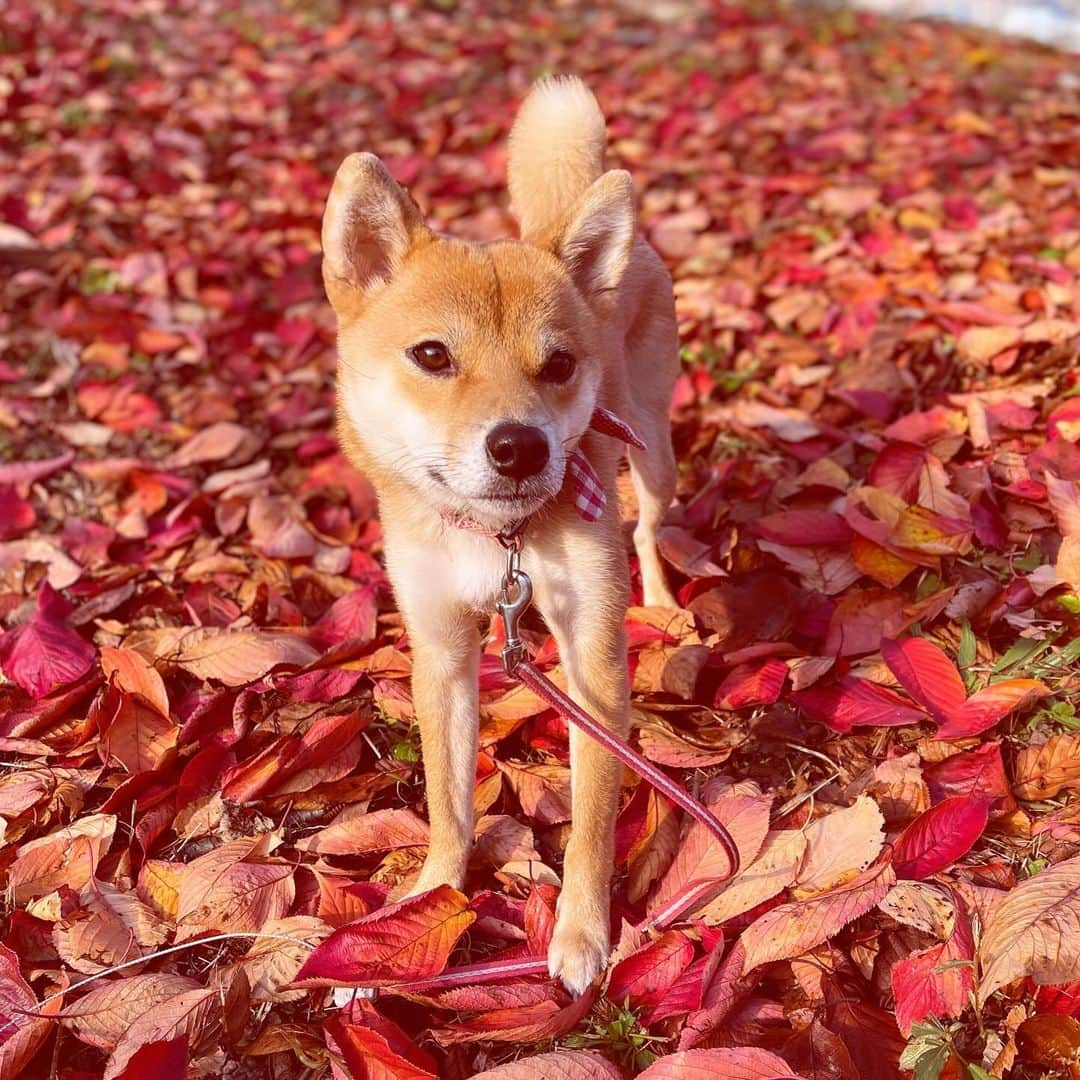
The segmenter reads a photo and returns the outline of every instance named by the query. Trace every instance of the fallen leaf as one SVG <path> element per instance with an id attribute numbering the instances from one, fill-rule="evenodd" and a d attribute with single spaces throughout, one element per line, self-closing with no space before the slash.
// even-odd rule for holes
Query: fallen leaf
<path id="1" fill-rule="evenodd" d="M 890 862 L 878 862 L 844 885 L 809 899 L 780 905 L 761 916 L 742 933 L 740 941 L 745 951 L 744 973 L 763 964 L 800 955 L 822 943 L 854 919 L 870 910 L 882 900 L 896 880 Z"/>
<path id="2" fill-rule="evenodd" d="M 913 821 L 895 841 L 892 854 L 893 865 L 898 878 L 921 879 L 945 869 L 970 850 L 986 828 L 988 817 L 988 804 L 986 800 L 969 796 L 956 796 L 948 798 L 926 811 Z"/>
<path id="3" fill-rule="evenodd" d="M 294 986 L 303 987 L 341 985 L 361 985 L 369 987 L 428 977 L 442 970 L 457 940 L 475 920 L 475 913 L 469 910 L 466 897 L 446 885 L 374 911 L 335 931 L 313 951 L 294 980 Z"/>
<path id="4" fill-rule="evenodd" d="M 884 843 L 883 816 L 874 800 L 861 794 L 850 807 L 832 811 L 813 821 L 804 831 L 806 851 L 795 880 L 794 899 L 805 899 L 818 893 L 827 892 L 857 875 L 876 859 Z"/>
<path id="5" fill-rule="evenodd" d="M 1014 767 L 1014 782 L 1013 789 L 1017 797 L 1027 800 L 1054 799 L 1062 790 L 1080 788 L 1080 734 L 1051 735 L 1043 744 L 1026 746 L 1018 753 Z"/>
<path id="6" fill-rule="evenodd" d="M 748 1047 L 721 1049 L 694 1049 L 663 1056 L 638 1075 L 645 1080 L 710 1080 L 721 1075 L 727 1080 L 801 1080 L 779 1056 L 765 1050 Z"/>
<path id="7" fill-rule="evenodd" d="M 986 920 L 978 951 L 981 976 L 976 996 L 980 1007 L 998 987 L 1027 974 L 1039 985 L 1068 982 L 1080 967 L 1080 857 L 1073 857 L 1048 868 L 1009 891 Z"/>

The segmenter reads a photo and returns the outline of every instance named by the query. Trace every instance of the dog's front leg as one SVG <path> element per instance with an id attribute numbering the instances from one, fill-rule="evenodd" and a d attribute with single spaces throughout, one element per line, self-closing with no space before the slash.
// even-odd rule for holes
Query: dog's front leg
<path id="1" fill-rule="evenodd" d="M 563 548 L 558 565 L 541 559 L 538 599 L 544 615 L 558 643 L 572 698 L 606 726 L 624 738 L 629 728 L 629 692 L 624 621 L 628 589 L 628 572 L 619 537 L 602 534 L 603 523 L 596 524 L 597 534 L 575 538 Z M 549 951 L 549 970 L 575 994 L 582 994 L 605 966 L 610 949 L 610 887 L 614 855 L 614 827 L 618 806 L 622 765 L 578 728 L 570 727 L 572 803 L 572 829 L 564 859 L 563 888 L 559 899 L 556 925 Z"/>
<path id="2" fill-rule="evenodd" d="M 460 610 L 416 612 L 406 614 L 413 656 L 412 692 L 421 738 L 430 829 L 429 851 L 420 875 L 410 891 L 414 895 L 444 883 L 461 889 L 474 836 L 474 792 L 477 755 L 479 634 L 474 620 Z"/>

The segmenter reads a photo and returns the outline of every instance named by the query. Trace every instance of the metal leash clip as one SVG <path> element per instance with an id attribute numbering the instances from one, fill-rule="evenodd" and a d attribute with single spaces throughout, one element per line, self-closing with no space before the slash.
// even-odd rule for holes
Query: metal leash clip
<path id="1" fill-rule="evenodd" d="M 506 551 L 506 565 L 500 594 L 495 606 L 503 621 L 505 629 L 505 646 L 501 653 L 504 670 L 512 675 L 518 664 L 525 658 L 526 652 L 525 644 L 519 636 L 519 620 L 531 604 L 532 586 L 530 578 L 519 566 L 522 544 L 520 525 L 505 530 L 498 537 Z"/>

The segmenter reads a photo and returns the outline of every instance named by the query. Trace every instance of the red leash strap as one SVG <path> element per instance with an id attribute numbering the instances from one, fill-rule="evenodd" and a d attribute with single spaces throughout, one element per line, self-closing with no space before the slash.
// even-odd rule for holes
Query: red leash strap
<path id="1" fill-rule="evenodd" d="M 695 800 L 680 786 L 578 706 L 571 698 L 526 660 L 519 660 L 512 668 L 511 674 L 570 722 L 577 726 L 615 757 L 706 828 L 722 846 L 730 864 L 727 874 L 715 880 L 718 884 L 736 875 L 740 867 L 739 851 L 727 828 L 704 806 Z"/>

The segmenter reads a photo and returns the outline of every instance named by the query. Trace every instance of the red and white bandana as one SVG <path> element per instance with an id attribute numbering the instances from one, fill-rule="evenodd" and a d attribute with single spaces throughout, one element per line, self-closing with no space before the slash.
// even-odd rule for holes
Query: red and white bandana
<path id="1" fill-rule="evenodd" d="M 581 449 L 577 448 L 569 458 L 567 464 L 567 473 L 573 486 L 575 507 L 580 517 L 586 521 L 593 522 L 599 519 L 606 505 L 606 494 L 593 467 Z M 591 416 L 589 429 L 618 439 L 639 449 L 646 449 L 646 445 L 628 424 L 607 409 L 597 407 Z M 497 538 L 498 533 L 465 516 L 443 513 L 443 520 L 447 525 Z"/>
<path id="2" fill-rule="evenodd" d="M 568 459 L 567 472 L 574 487 L 574 501 L 578 514 L 586 521 L 597 521 L 602 514 L 606 503 L 606 494 L 593 468 L 584 453 L 578 448 Z M 636 434 L 630 426 L 608 410 L 597 407 L 592 415 L 589 426 L 591 430 L 616 438 L 639 449 L 645 449 L 646 445 Z"/>

